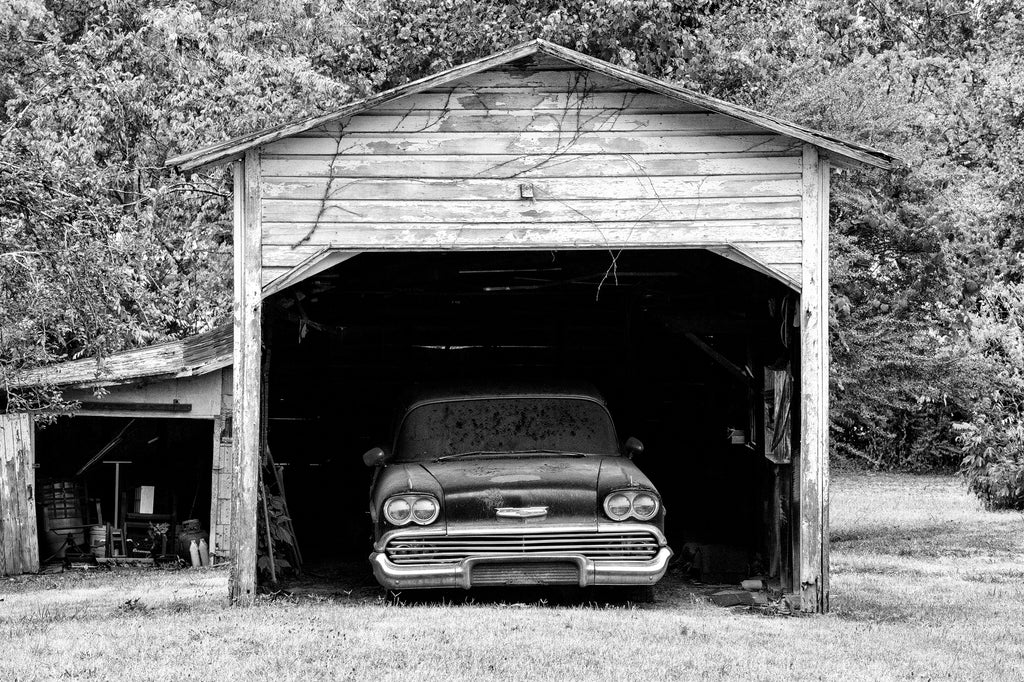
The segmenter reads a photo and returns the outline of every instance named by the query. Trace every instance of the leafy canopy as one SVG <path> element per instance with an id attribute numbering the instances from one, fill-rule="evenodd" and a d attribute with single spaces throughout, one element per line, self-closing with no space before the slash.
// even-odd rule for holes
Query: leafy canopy
<path id="1" fill-rule="evenodd" d="M 318 111 L 538 36 L 628 67 L 895 152 L 908 162 L 897 172 L 845 171 L 834 176 L 832 215 L 832 425 L 835 454 L 880 466 L 968 466 L 975 488 L 993 504 L 1024 506 L 1022 342 L 1024 174 L 1024 21 L 1013 0 L 789 0 L 681 1 L 635 0 L 362 0 L 80 2 L 0 0 L 0 364 L 5 371 L 87 354 L 100 354 L 204 330 L 225 316 L 229 306 L 229 191 L 224 173 L 174 179 L 160 168 L 167 155 Z"/>

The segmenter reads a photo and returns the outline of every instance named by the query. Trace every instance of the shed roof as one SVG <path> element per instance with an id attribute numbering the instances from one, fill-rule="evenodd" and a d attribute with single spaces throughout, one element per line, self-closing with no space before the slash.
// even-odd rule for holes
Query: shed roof
<path id="1" fill-rule="evenodd" d="M 812 144 L 831 153 L 835 163 L 864 164 L 885 169 L 891 168 L 899 162 L 897 158 L 879 149 L 849 141 L 797 124 L 645 75 L 540 39 L 536 39 L 427 77 L 422 78 L 323 114 L 268 128 L 170 158 L 165 165 L 184 172 L 235 159 L 250 149 L 315 128 L 338 119 L 353 116 L 395 99 L 444 85 L 462 78 L 524 58 L 539 54 L 547 55 L 583 69 L 603 74 L 675 100 L 753 124 Z"/>
<path id="2" fill-rule="evenodd" d="M 48 385 L 83 387 L 109 385 L 144 379 L 192 377 L 205 374 L 232 365 L 233 332 L 231 324 L 224 324 L 208 332 L 179 340 L 160 343 L 147 347 L 114 353 L 101 361 L 90 358 L 55 364 L 26 371 L 15 376 L 10 383 L 12 388 Z"/>

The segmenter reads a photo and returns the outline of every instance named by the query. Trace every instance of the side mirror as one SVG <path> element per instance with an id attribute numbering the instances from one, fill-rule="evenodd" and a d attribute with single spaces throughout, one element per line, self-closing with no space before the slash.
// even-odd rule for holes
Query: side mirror
<path id="1" fill-rule="evenodd" d="M 379 466 L 383 464 L 385 459 L 385 453 L 383 449 L 379 447 L 375 447 L 366 452 L 363 456 L 363 461 L 366 466 L 371 468 Z"/>
<path id="2" fill-rule="evenodd" d="M 627 456 L 631 459 L 635 456 L 643 453 L 644 447 L 641 441 L 634 437 L 629 437 L 626 441 L 624 445 Z"/>

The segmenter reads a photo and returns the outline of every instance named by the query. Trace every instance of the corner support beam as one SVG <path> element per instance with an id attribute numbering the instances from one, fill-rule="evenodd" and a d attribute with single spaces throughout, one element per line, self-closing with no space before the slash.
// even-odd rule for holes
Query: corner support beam
<path id="1" fill-rule="evenodd" d="M 829 351 L 828 346 L 829 296 L 828 241 L 829 225 L 829 164 L 827 158 L 820 157 L 817 149 L 809 144 L 804 146 L 802 180 L 803 192 L 802 215 L 803 259 L 800 305 L 800 441 L 798 467 L 795 478 L 799 483 L 799 555 L 797 563 L 801 610 L 807 612 L 827 612 L 829 608 L 829 520 L 828 512 L 829 484 Z"/>
<path id="2" fill-rule="evenodd" d="M 255 598 L 257 578 L 257 490 L 260 464 L 261 430 L 261 346 L 262 342 L 261 249 L 261 194 L 259 149 L 246 151 L 244 159 L 234 162 L 234 255 L 233 448 L 234 480 L 231 515 L 229 597 L 233 604 L 251 604 Z"/>

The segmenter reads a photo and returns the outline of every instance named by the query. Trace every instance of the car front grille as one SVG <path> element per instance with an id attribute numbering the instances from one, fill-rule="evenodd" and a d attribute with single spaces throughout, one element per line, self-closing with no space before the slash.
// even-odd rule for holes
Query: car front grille
<path id="1" fill-rule="evenodd" d="M 518 562 L 516 563 L 486 563 L 475 565 L 471 572 L 471 582 L 473 586 L 534 585 L 579 585 L 579 569 L 576 564 L 565 562 Z"/>
<path id="2" fill-rule="evenodd" d="M 647 561 L 655 558 L 659 548 L 658 538 L 649 531 L 637 530 L 616 532 L 589 532 L 581 531 L 433 536 L 398 536 L 391 539 L 384 548 L 388 559 L 396 564 L 407 565 L 449 563 L 457 563 L 469 557 L 482 557 L 512 554 L 526 556 L 535 555 L 570 554 L 581 555 L 595 561 Z"/>

